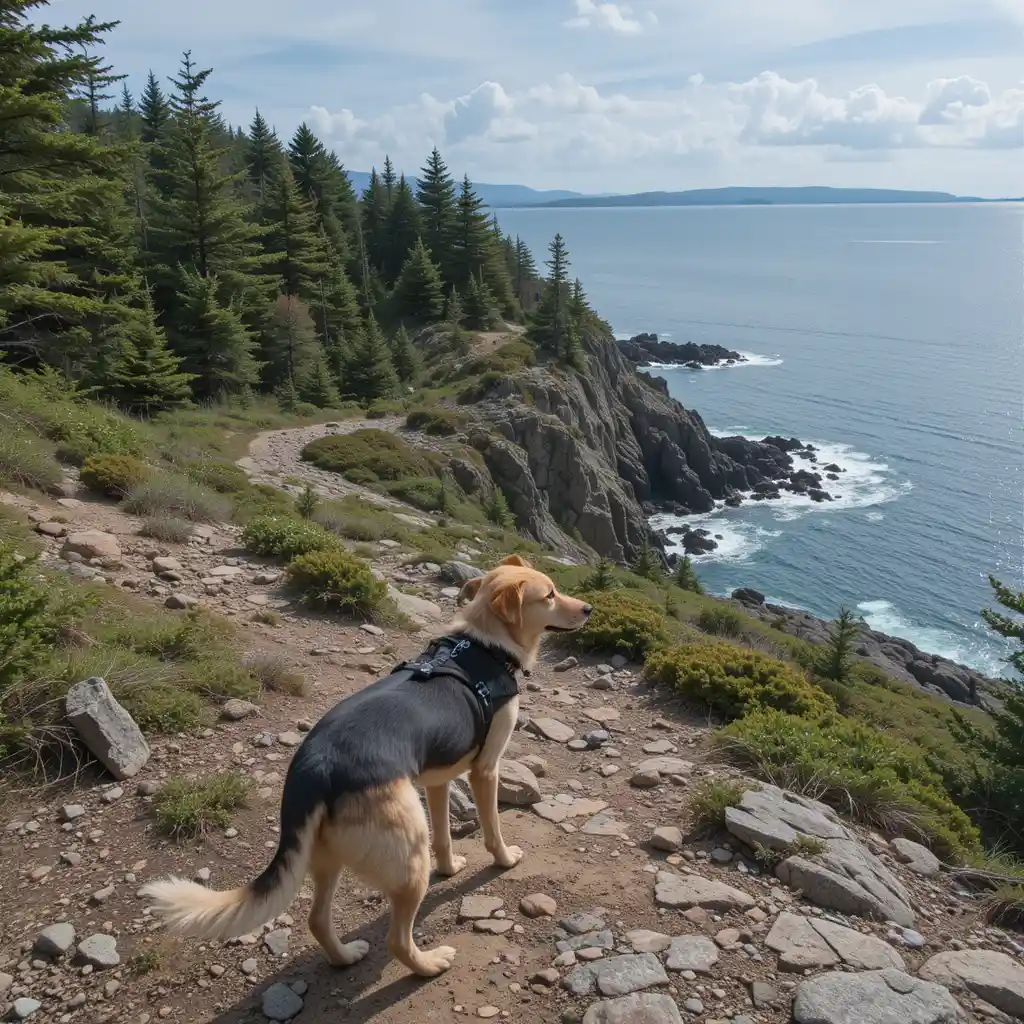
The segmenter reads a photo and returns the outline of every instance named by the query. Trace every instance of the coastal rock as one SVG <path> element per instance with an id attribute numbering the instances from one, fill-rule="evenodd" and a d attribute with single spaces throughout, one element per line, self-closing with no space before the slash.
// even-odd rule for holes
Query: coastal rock
<path id="1" fill-rule="evenodd" d="M 679 365 L 694 367 L 713 366 L 728 362 L 739 363 L 748 361 L 741 354 L 719 345 L 709 344 L 699 344 L 691 342 L 680 344 L 659 340 L 656 334 L 645 333 L 617 342 L 619 350 L 629 361 L 639 366 L 645 366 L 650 364 Z"/>
<path id="2" fill-rule="evenodd" d="M 892 968 L 879 971 L 852 974 L 835 972 L 819 975 L 801 983 L 797 989 L 793 1009 L 793 1018 L 796 1024 L 915 1024 L 958 1024 L 959 1008 L 947 989 L 939 985 L 916 979 Z"/>

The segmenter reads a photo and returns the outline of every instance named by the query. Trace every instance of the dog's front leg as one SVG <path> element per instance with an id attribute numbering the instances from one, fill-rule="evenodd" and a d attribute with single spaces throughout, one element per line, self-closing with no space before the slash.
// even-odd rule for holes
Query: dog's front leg
<path id="1" fill-rule="evenodd" d="M 466 857 L 453 854 L 450 826 L 449 797 L 449 782 L 441 785 L 425 788 L 433 835 L 433 850 L 436 860 L 438 873 L 443 876 L 450 877 L 466 866 Z"/>
<path id="2" fill-rule="evenodd" d="M 498 765 L 490 766 L 477 763 L 470 770 L 470 781 L 482 828 L 485 847 L 492 856 L 496 865 L 503 868 L 512 868 L 522 860 L 523 852 L 519 847 L 506 845 L 502 836 L 498 808 Z"/>

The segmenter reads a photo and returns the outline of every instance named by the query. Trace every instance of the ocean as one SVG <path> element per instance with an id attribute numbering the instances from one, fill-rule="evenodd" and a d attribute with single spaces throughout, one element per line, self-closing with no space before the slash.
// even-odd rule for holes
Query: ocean
<path id="1" fill-rule="evenodd" d="M 825 485 L 838 500 L 821 506 L 799 496 L 691 517 L 720 538 L 718 550 L 695 560 L 699 575 L 713 594 L 750 585 L 777 602 L 832 618 L 843 605 L 857 610 L 871 626 L 991 674 L 1000 674 L 1006 649 L 987 629 L 978 611 L 991 604 L 990 573 L 1021 589 L 1024 582 L 1024 204 L 952 205 L 499 210 L 503 230 L 522 237 L 542 260 L 550 237 L 561 231 L 592 304 L 621 338 L 648 330 L 667 340 L 719 343 L 749 355 L 746 365 L 708 370 L 655 368 L 682 405 L 698 411 L 714 434 L 791 435 L 818 446 L 820 463 L 835 461 L 847 472 Z M 667 515 L 654 520 L 661 527 L 680 520 Z"/>

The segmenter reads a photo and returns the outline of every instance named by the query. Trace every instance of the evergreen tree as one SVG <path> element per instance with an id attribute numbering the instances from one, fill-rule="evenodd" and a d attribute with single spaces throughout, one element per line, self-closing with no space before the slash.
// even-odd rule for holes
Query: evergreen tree
<path id="1" fill-rule="evenodd" d="M 263 245 L 268 255 L 266 270 L 277 278 L 280 288 L 285 294 L 311 300 L 318 294 L 320 282 L 328 272 L 328 253 L 322 236 L 318 231 L 311 203 L 301 192 L 295 180 L 289 162 L 280 155 L 270 170 L 265 187 L 265 197 L 260 209 L 261 220 L 266 229 Z"/>
<path id="2" fill-rule="evenodd" d="M 192 376 L 181 370 L 179 358 L 171 352 L 164 333 L 155 320 L 152 306 L 147 304 L 137 317 L 121 327 L 117 358 L 97 376 L 97 391 L 130 413 L 148 416 L 190 403 Z"/>
<path id="3" fill-rule="evenodd" d="M 455 185 L 436 146 L 421 171 L 417 192 L 417 198 L 420 208 L 423 227 L 423 240 L 446 285 L 456 283 L 457 269 L 457 260 L 455 252 L 456 220 Z"/>
<path id="4" fill-rule="evenodd" d="M 122 86 L 121 95 L 114 111 L 113 126 L 116 137 L 123 142 L 134 142 L 138 134 L 138 113 L 133 95 L 125 82 Z"/>
<path id="5" fill-rule="evenodd" d="M 345 393 L 368 404 L 373 401 L 393 395 L 398 385 L 398 380 L 387 344 L 373 315 L 368 318 L 365 328 L 351 343 L 348 360 L 345 367 L 344 386 Z"/>
<path id="6" fill-rule="evenodd" d="M 279 295 L 270 308 L 262 335 L 261 354 L 263 380 L 271 389 L 275 389 L 288 379 L 294 380 L 301 390 L 300 382 L 307 377 L 313 364 L 323 353 L 309 309 L 302 300 L 293 295 Z"/>
<path id="7" fill-rule="evenodd" d="M 640 552 L 632 567 L 633 573 L 644 578 L 660 582 L 664 576 L 662 565 L 651 547 L 648 537 L 645 535 L 642 542 Z"/>
<path id="8" fill-rule="evenodd" d="M 102 63 L 98 57 L 91 53 L 90 43 L 83 43 L 82 52 L 88 63 L 88 69 L 80 94 L 86 105 L 86 115 L 83 130 L 86 134 L 96 137 L 102 134 L 107 128 L 106 117 L 101 105 L 113 97 L 113 93 L 108 91 L 115 83 L 126 79 L 127 75 L 114 73 L 112 65 Z M 89 15 L 84 24 L 88 27 L 95 27 L 95 17 Z M 20 3 L 14 0 L 15 7 L 24 6 L 24 2 Z"/>
<path id="9" fill-rule="evenodd" d="M 389 209 L 389 201 L 386 188 L 374 167 L 371 171 L 370 181 L 360 203 L 362 236 L 368 261 L 375 270 L 382 270 L 385 261 L 387 250 L 387 220 Z"/>
<path id="10" fill-rule="evenodd" d="M 446 300 L 444 316 L 447 326 L 449 338 L 456 353 L 463 355 L 468 352 L 469 340 L 462 329 L 466 316 L 461 299 L 456 289 L 453 285 Z"/>
<path id="11" fill-rule="evenodd" d="M 408 257 L 422 233 L 422 222 L 419 208 L 412 191 L 403 174 L 400 178 L 388 211 L 386 225 L 386 240 L 381 269 L 383 279 L 388 286 L 394 286 Z"/>
<path id="12" fill-rule="evenodd" d="M 569 298 L 568 279 L 569 255 L 562 235 L 557 233 L 549 247 L 549 259 L 545 262 L 550 272 L 541 299 L 533 316 L 528 333 L 532 340 L 560 358 L 565 350 L 565 337 L 569 319 Z"/>
<path id="13" fill-rule="evenodd" d="M 512 529 L 515 525 L 515 518 L 509 506 L 507 499 L 500 487 L 496 487 L 485 509 L 485 513 L 491 522 L 502 529 Z"/>
<path id="14" fill-rule="evenodd" d="M 456 209 L 453 255 L 453 282 L 461 291 L 466 292 L 472 280 L 481 273 L 492 250 L 493 241 L 489 218 L 484 204 L 473 188 L 469 178 L 465 176 L 462 183 Z"/>
<path id="15" fill-rule="evenodd" d="M 329 408 L 337 406 L 339 402 L 338 392 L 333 380 L 331 371 L 322 350 L 318 350 L 316 355 L 298 386 L 298 396 L 303 401 L 321 408 Z"/>
<path id="16" fill-rule="evenodd" d="M 186 51 L 171 101 L 174 119 L 160 148 L 167 170 L 159 175 L 158 191 L 152 198 L 149 262 L 157 285 L 157 305 L 174 337 L 179 304 L 176 298 L 181 270 L 217 279 L 221 304 L 245 311 L 261 309 L 273 280 L 262 273 L 265 260 L 256 242 L 260 230 L 246 219 L 246 209 L 237 197 L 238 174 L 223 173 L 228 150 L 215 144 L 217 102 L 209 101 L 202 91 L 211 71 L 197 69 Z"/>
<path id="17" fill-rule="evenodd" d="M 166 140 L 173 118 L 171 107 L 154 73 L 150 70 L 139 101 L 140 135 L 147 161 L 157 178 L 167 169 L 167 161 L 162 147 Z"/>
<path id="18" fill-rule="evenodd" d="M 853 612 L 845 607 L 840 609 L 839 615 L 832 626 L 830 639 L 824 650 L 819 669 L 826 677 L 840 683 L 844 683 L 848 680 L 854 657 L 855 646 L 860 633 L 860 626 Z"/>
<path id="19" fill-rule="evenodd" d="M 328 267 L 326 275 L 319 281 L 311 303 L 311 313 L 319 336 L 336 379 L 340 381 L 347 342 L 355 338 L 362 330 L 363 322 L 356 291 L 336 257 Z"/>
<path id="20" fill-rule="evenodd" d="M 539 276 L 533 256 L 528 246 L 518 235 L 514 244 L 514 287 L 516 296 L 523 309 L 533 308 L 537 282 Z"/>
<path id="21" fill-rule="evenodd" d="M 615 588 L 614 567 L 612 563 L 602 558 L 597 564 L 592 572 L 585 578 L 582 584 L 582 590 L 587 591 L 597 590 L 602 591 L 607 591 Z"/>
<path id="22" fill-rule="evenodd" d="M 412 383 L 416 378 L 419 368 L 419 362 L 410 337 L 404 326 L 401 324 L 391 340 L 391 350 L 392 362 L 399 380 L 403 384 Z"/>
<path id="23" fill-rule="evenodd" d="M 246 160 L 247 172 L 255 199 L 259 204 L 265 201 L 271 177 L 279 170 L 283 157 L 283 150 L 275 133 L 257 109 L 255 116 L 250 126 L 246 148 Z"/>
<path id="24" fill-rule="evenodd" d="M 688 555 L 684 554 L 679 557 L 674 576 L 676 586 L 684 590 L 699 594 L 703 593 L 703 587 L 693 567 L 692 562 Z"/>
<path id="25" fill-rule="evenodd" d="M 467 326 L 471 329 L 484 331 L 490 330 L 498 319 L 498 315 L 493 297 L 483 277 L 482 270 L 478 270 L 470 279 L 465 293 L 465 314 Z"/>
<path id="26" fill-rule="evenodd" d="M 221 289 L 215 275 L 201 275 L 194 270 L 184 269 L 181 273 L 181 303 L 171 340 L 175 351 L 181 358 L 182 370 L 194 376 L 193 391 L 199 399 L 217 399 L 226 394 L 239 392 L 256 384 L 258 377 L 258 366 L 253 356 L 254 342 L 237 312 L 220 300 Z"/>
<path id="27" fill-rule="evenodd" d="M 344 170 L 333 153 L 329 153 L 306 123 L 299 126 L 288 147 L 288 154 L 296 181 L 301 191 L 313 204 L 319 228 L 338 257 L 346 264 L 351 258 L 353 251 L 351 241 L 358 226 L 358 212 L 355 194 Z"/>
<path id="28" fill-rule="evenodd" d="M 443 306 L 443 287 L 440 274 L 429 253 L 421 240 L 417 240 L 404 265 L 395 287 L 396 310 L 399 315 L 417 323 L 434 323 L 440 318 Z"/>
<path id="29" fill-rule="evenodd" d="M 397 182 L 397 178 L 393 163 L 388 155 L 386 155 L 381 180 L 383 186 L 386 193 L 389 207 L 395 196 Z"/>

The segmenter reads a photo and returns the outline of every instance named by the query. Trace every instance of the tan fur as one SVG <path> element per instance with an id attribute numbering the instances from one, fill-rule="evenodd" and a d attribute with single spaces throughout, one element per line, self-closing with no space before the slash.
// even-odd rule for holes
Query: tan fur
<path id="1" fill-rule="evenodd" d="M 499 867 L 513 868 L 524 856 L 520 848 L 506 845 L 501 833 L 497 799 L 499 763 L 518 720 L 518 697 L 502 706 L 495 714 L 483 746 L 453 765 L 430 769 L 414 779 L 405 779 L 343 799 L 330 815 L 323 805 L 304 826 L 298 850 L 290 857 L 278 887 L 259 899 L 250 886 L 220 893 L 177 877 L 144 887 L 172 932 L 222 939 L 252 931 L 287 908 L 308 872 L 314 879 L 314 898 L 308 921 L 310 930 L 334 966 L 350 966 L 366 956 L 368 945 L 361 939 L 342 945 L 333 926 L 331 906 L 341 873 L 345 868 L 389 898 L 392 919 L 387 939 L 388 951 L 412 972 L 427 978 L 448 970 L 457 951 L 446 945 L 422 952 L 413 940 L 413 923 L 430 881 L 431 830 L 415 787 L 425 788 L 433 832 L 433 850 L 440 874 L 453 875 L 465 866 L 466 858 L 453 854 L 448 809 L 449 782 L 467 771 L 480 817 L 485 847 Z M 521 556 L 511 555 L 487 575 L 464 584 L 459 599 L 467 601 L 449 628 L 511 653 L 525 670 L 533 667 L 544 632 L 550 627 L 564 630 L 579 629 L 587 620 L 590 608 L 579 600 L 559 594 L 550 579 L 532 568 Z"/>

